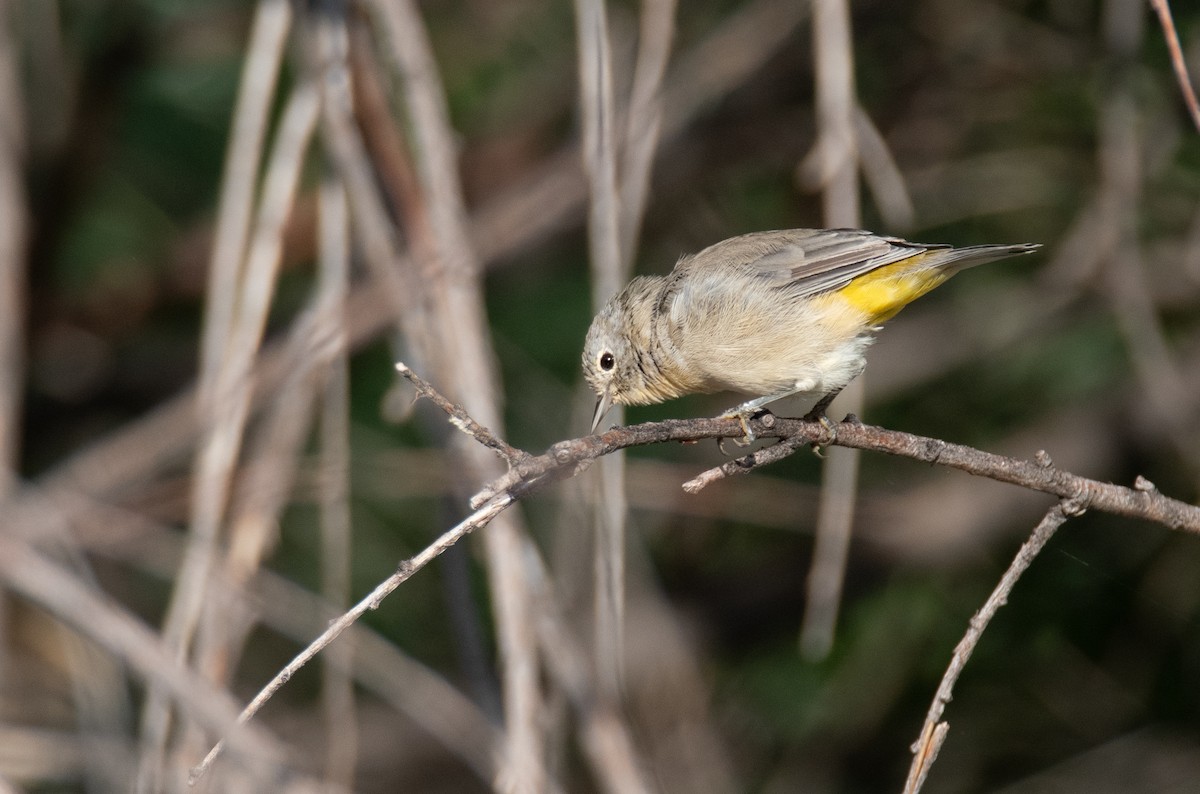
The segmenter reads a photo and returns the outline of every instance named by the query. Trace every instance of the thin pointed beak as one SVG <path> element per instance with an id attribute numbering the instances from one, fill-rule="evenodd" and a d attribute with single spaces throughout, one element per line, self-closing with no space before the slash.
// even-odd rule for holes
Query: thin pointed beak
<path id="1" fill-rule="evenodd" d="M 591 433 L 595 433 L 599 425 L 612 406 L 612 402 L 610 390 L 607 387 L 602 394 L 598 397 L 591 427 Z"/>

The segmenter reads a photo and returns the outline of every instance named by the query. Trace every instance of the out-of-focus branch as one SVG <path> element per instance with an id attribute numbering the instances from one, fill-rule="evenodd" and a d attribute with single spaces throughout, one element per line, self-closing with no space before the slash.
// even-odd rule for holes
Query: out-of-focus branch
<path id="1" fill-rule="evenodd" d="M 916 219 L 916 212 L 905 180 L 883 136 L 865 110 L 860 105 L 855 112 L 855 127 L 862 174 L 886 227 L 890 231 L 900 231 L 912 227 Z"/>
<path id="2" fill-rule="evenodd" d="M 332 101 L 323 102 L 323 139 L 347 185 L 357 240 L 377 282 L 354 287 L 347 298 L 347 338 L 352 350 L 377 337 L 396 316 L 419 325 L 422 306 L 413 301 L 417 280 L 407 278 L 380 201 L 368 159 L 345 109 L 331 114 Z M 742 83 L 787 40 L 807 14 L 807 6 L 787 0 L 758 0 L 730 17 L 717 31 L 684 54 L 664 85 L 664 138 L 677 137 L 702 110 Z M 186 391 L 139 419 L 75 453 L 41 477 L 40 483 L 49 489 L 62 484 L 98 496 L 130 487 L 183 456 L 195 442 L 195 391 Z M 569 222 L 587 194 L 578 167 L 579 151 L 572 145 L 550 157 L 537 173 L 487 202 L 473 218 L 471 234 L 484 261 L 507 256 Z M 260 356 L 253 376 L 256 404 L 275 394 L 294 364 L 285 343 L 273 343 Z"/>
<path id="3" fill-rule="evenodd" d="M 1195 431 L 1191 424 L 1197 401 L 1184 382 L 1183 372 L 1177 364 L 1152 295 L 1139 229 L 1143 198 L 1145 149 L 1135 79 L 1130 61 L 1140 46 L 1145 12 L 1141 0 L 1109 0 L 1104 5 L 1107 50 L 1117 69 L 1115 83 L 1101 105 L 1098 121 L 1098 162 L 1100 178 L 1095 203 L 1098 223 L 1103 230 L 1103 276 L 1112 310 L 1129 351 L 1129 359 L 1155 424 L 1162 429 L 1162 436 L 1194 470 L 1200 470 L 1200 458 L 1195 449 Z"/>
<path id="4" fill-rule="evenodd" d="M 10 34 L 12 3 L 3 0 L 0 4 L 0 499 L 15 485 L 20 441 L 19 434 L 24 375 L 24 346 L 27 216 L 22 174 L 22 162 L 24 158 L 24 113 L 21 101 L 17 71 L 16 38 Z"/>
<path id="5" fill-rule="evenodd" d="M 813 152 L 821 191 L 823 224 L 832 228 L 862 226 L 858 183 L 859 153 L 856 118 L 860 113 L 854 78 L 854 56 L 848 0 L 813 0 L 813 39 L 817 144 Z M 813 556 L 806 583 L 806 599 L 800 634 L 800 650 L 806 658 L 822 660 L 831 650 L 838 615 L 854 517 L 860 454 L 853 450 L 833 450 L 823 468 Z M 839 397 L 840 410 L 861 414 L 865 401 L 865 381 L 858 377 Z"/>
<path id="6" fill-rule="evenodd" d="M 229 304 L 235 307 L 227 345 L 221 352 L 209 400 L 201 402 L 206 431 L 197 453 L 190 541 L 164 622 L 164 638 L 177 649 L 181 659 L 187 657 L 209 590 L 220 526 L 226 507 L 231 480 L 249 413 L 253 389 L 250 374 L 262 340 L 282 250 L 282 230 L 293 205 L 304 157 L 316 125 L 319 99 L 314 85 L 301 83 L 294 90 L 279 126 L 275 147 L 264 180 L 256 228 L 248 250 L 244 270 L 228 292 L 209 294 L 209 306 Z M 143 755 L 138 785 L 141 791 L 156 791 L 161 788 L 162 757 L 170 720 L 164 699 L 152 689 L 143 711 Z"/>
<path id="7" fill-rule="evenodd" d="M 401 78 L 401 90 L 412 136 L 412 150 L 433 242 L 433 256 L 422 263 L 431 310 L 425 333 L 437 351 L 430 364 L 439 367 L 445 382 L 482 425 L 504 432 L 499 379 L 483 297 L 480 260 L 473 245 L 466 207 L 458 172 L 456 134 L 450 122 L 444 87 L 424 23 L 413 0 L 373 0 L 371 4 L 387 41 L 389 53 Z M 501 667 L 505 727 L 503 757 L 496 786 L 504 791 L 542 791 L 546 779 L 538 659 L 530 595 L 521 571 L 523 527 L 518 517 L 503 516 L 484 539 Z M 499 471 L 498 460 L 473 443 L 463 450 L 463 461 L 475 477 L 488 477 Z"/>
<path id="8" fill-rule="evenodd" d="M 357 623 L 346 639 L 354 648 L 352 673 L 364 690 L 388 704 L 442 743 L 484 782 L 490 781 L 493 773 L 496 731 L 483 713 L 442 676 L 408 656 L 370 628 Z M 46 523 L 68 523 L 81 549 L 165 581 L 173 577 L 184 545 L 178 533 L 135 512 L 92 500 L 85 495 L 58 490 L 30 511 L 29 522 L 39 519 L 44 533 Z M 325 629 L 342 611 L 305 588 L 260 567 L 241 595 L 254 604 L 260 621 L 272 630 L 303 644 Z M 114 657 L 129 665 L 120 649 L 113 649 Z M 72 625 L 88 617 L 85 611 L 76 619 L 64 618 Z M 327 661 L 335 665 L 346 660 L 332 654 Z M 86 609 L 88 601 L 75 602 L 80 609 Z"/>
<path id="9" fill-rule="evenodd" d="M 609 32 L 605 0 L 575 0 L 578 51 L 583 163 L 588 182 L 588 238 L 593 310 L 598 309 L 618 291 L 629 276 L 633 260 L 622 257 L 621 212 L 617 179 L 617 126 Z M 625 530 L 627 509 L 623 455 L 615 455 L 602 462 L 593 485 L 600 494 L 594 511 L 593 590 L 596 668 L 608 696 L 616 696 L 623 665 Z M 623 413 L 619 407 L 614 412 L 615 421 L 623 421 Z M 627 248 L 632 254 L 633 240 Z"/>
<path id="10" fill-rule="evenodd" d="M 627 114 L 627 121 L 618 179 L 620 259 L 628 269 L 632 267 L 647 200 L 654 156 L 658 148 L 662 123 L 662 89 L 675 29 L 676 0 L 643 0 L 642 5 L 637 57 Z"/>
<path id="11" fill-rule="evenodd" d="M 260 730 L 235 725 L 236 705 L 231 697 L 182 665 L 154 633 L 125 610 L 118 608 L 75 576 L 16 538 L 0 535 L 0 581 L 7 588 L 52 613 L 110 652 L 181 705 L 192 719 L 209 729 L 227 734 L 237 752 L 261 778 L 264 785 L 276 780 L 286 753 L 278 743 Z"/>
<path id="12" fill-rule="evenodd" d="M 556 593 L 539 555 L 532 547 L 526 556 L 528 574 L 533 582 L 533 591 L 538 600 L 538 634 L 549 672 L 570 700 L 579 716 L 582 749 L 595 770 L 602 789 L 613 794 L 636 794 L 653 791 L 639 762 L 632 733 L 620 713 L 617 701 L 609 693 L 597 692 L 597 684 L 606 685 L 597 669 L 601 663 L 594 655 L 586 653 L 569 630 L 569 623 L 561 613 L 562 594 Z"/>
<path id="13" fill-rule="evenodd" d="M 617 130 L 612 81 L 611 51 L 604 0 L 576 0 L 577 34 L 579 50 L 583 151 L 583 161 L 589 182 L 589 249 L 592 266 L 593 305 L 604 302 L 620 288 L 628 277 L 628 261 L 623 262 L 620 253 L 619 211 L 617 181 Z"/>
<path id="14" fill-rule="evenodd" d="M 207 295 L 232 295 L 241 270 L 253 212 L 254 196 L 262 149 L 292 15 L 289 0 L 260 0 L 253 22 L 232 123 L 231 135 L 222 177 L 216 226 L 210 261 Z M 215 388 L 217 370 L 226 350 L 235 308 L 234 301 L 217 301 L 208 307 L 202 344 L 200 381 L 204 389 Z"/>
<path id="15" fill-rule="evenodd" d="M 350 377 L 343 328 L 343 306 L 349 279 L 350 243 L 348 208 L 344 185 L 335 178 L 327 178 L 321 188 L 319 227 L 320 251 L 320 275 L 317 299 L 318 315 L 328 336 L 331 351 L 319 425 L 321 446 L 320 499 L 321 569 L 322 591 L 328 603 L 342 610 L 351 602 L 352 549 L 350 499 Z M 332 647 L 323 669 L 322 696 L 327 745 L 325 776 L 332 784 L 353 791 L 358 750 L 357 710 L 351 673 L 354 649 L 349 643 Z"/>

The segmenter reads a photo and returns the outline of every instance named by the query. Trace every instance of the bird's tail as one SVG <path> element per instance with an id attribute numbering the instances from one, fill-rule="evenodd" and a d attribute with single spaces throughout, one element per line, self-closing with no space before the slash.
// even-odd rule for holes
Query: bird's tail
<path id="1" fill-rule="evenodd" d="M 944 251 L 931 251 L 929 263 L 934 267 L 947 270 L 952 274 L 973 267 L 1005 258 L 1032 253 L 1040 248 L 1041 244 L 1015 244 L 1007 245 L 991 244 L 949 249 Z"/>
<path id="2" fill-rule="evenodd" d="M 836 293 L 867 316 L 872 324 L 880 324 L 890 319 L 909 303 L 940 285 L 961 270 L 1003 258 L 1030 253 L 1040 248 L 1039 244 L 1020 244 L 1016 245 L 984 245 L 961 248 L 930 248 L 900 261 L 869 272 L 856 278 Z"/>

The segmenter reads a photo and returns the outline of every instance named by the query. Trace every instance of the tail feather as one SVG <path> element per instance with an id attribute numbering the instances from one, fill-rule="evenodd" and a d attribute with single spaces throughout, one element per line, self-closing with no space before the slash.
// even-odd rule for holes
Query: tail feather
<path id="1" fill-rule="evenodd" d="M 941 255 L 936 257 L 936 267 L 948 269 L 953 273 L 1000 259 L 1032 253 L 1040 248 L 1042 244 L 995 244 L 972 246 L 948 250 L 944 252 L 934 252 Z"/>

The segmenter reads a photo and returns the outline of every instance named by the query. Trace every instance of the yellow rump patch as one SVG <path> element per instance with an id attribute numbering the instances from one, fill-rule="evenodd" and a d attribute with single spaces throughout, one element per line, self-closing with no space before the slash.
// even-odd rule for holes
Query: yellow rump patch
<path id="1" fill-rule="evenodd" d="M 919 254 L 896 263 L 879 268 L 856 278 L 836 293 L 868 317 L 871 324 L 883 323 L 894 316 L 909 303 L 945 282 L 950 277 L 946 269 L 924 265 L 925 255 Z"/>

